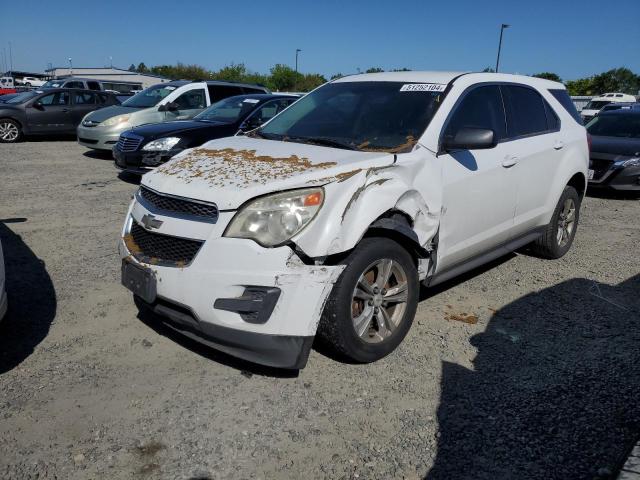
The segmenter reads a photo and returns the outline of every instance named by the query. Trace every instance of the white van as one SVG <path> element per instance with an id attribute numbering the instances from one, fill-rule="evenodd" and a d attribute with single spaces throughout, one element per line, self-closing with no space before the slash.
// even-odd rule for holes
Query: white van
<path id="1" fill-rule="evenodd" d="M 586 106 L 582 109 L 580 113 L 583 119 L 585 125 L 598 114 L 599 111 L 606 105 L 611 103 L 628 102 L 636 102 L 636 98 L 632 95 L 621 93 L 605 93 L 605 94 L 592 98 Z"/>
<path id="2" fill-rule="evenodd" d="M 371 362 L 386 356 L 400 344 L 412 324 L 419 297 L 419 284 L 431 287 L 527 244 L 543 257 L 560 258 L 569 250 L 577 230 L 581 202 L 586 189 L 589 157 L 586 132 L 563 84 L 533 77 L 488 73 L 427 72 L 387 72 L 344 77 L 319 87 L 248 135 L 217 139 L 181 153 L 143 178 L 125 219 L 120 244 L 123 284 L 134 293 L 139 307 L 153 310 L 171 327 L 206 344 L 250 361 L 286 368 L 303 368 L 316 333 L 337 352 L 358 362 Z"/>

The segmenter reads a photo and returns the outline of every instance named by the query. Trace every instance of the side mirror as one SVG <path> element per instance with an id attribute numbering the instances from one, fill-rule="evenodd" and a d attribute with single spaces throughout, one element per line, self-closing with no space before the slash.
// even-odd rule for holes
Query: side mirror
<path id="1" fill-rule="evenodd" d="M 42 104 L 38 101 L 37 101 L 32 104 L 33 109 L 34 108 L 40 110 L 44 110 L 44 108 Z"/>
<path id="2" fill-rule="evenodd" d="M 464 127 L 457 131 L 454 135 L 446 135 L 443 140 L 442 147 L 443 151 L 464 150 L 489 149 L 495 147 L 496 144 L 494 131 L 490 129 L 478 128 Z"/>

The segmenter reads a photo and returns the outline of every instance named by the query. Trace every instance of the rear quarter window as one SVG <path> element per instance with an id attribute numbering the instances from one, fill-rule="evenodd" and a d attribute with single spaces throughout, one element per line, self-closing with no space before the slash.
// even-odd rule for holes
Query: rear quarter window
<path id="1" fill-rule="evenodd" d="M 578 124 L 582 125 L 582 119 L 575 106 L 573 102 L 569 96 L 566 90 L 562 89 L 550 89 L 549 91 L 554 97 L 564 108 L 572 117 Z"/>

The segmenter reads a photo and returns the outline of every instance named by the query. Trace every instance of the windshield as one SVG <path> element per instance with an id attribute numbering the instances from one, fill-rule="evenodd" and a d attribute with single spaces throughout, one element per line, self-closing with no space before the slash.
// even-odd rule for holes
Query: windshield
<path id="1" fill-rule="evenodd" d="M 249 114 L 256 106 L 260 101 L 253 98 L 247 98 L 243 96 L 237 96 L 224 99 L 212 105 L 201 113 L 194 117 L 195 120 L 215 122 L 230 124 L 239 121 Z"/>
<path id="2" fill-rule="evenodd" d="M 11 98 L 6 101 L 7 104 L 19 104 L 24 102 L 38 95 L 38 94 L 39 93 L 30 91 L 31 92 L 24 92 L 17 94 Z"/>
<path id="3" fill-rule="evenodd" d="M 164 98 L 178 88 L 175 86 L 159 84 L 148 88 L 130 98 L 122 103 L 122 106 L 136 108 L 148 108 L 156 105 Z"/>
<path id="4" fill-rule="evenodd" d="M 317 144 L 364 151 L 406 152 L 411 150 L 428 125 L 444 96 L 441 91 L 427 91 L 444 89 L 444 85 L 425 84 L 416 86 L 402 82 L 339 82 L 325 85 L 299 100 L 255 133 L 260 136 L 287 141 Z"/>
<path id="5" fill-rule="evenodd" d="M 584 108 L 583 106 L 583 110 L 599 110 L 606 105 L 607 105 L 612 102 L 608 101 L 590 101 Z"/>
<path id="6" fill-rule="evenodd" d="M 595 117 L 586 127 L 588 132 L 594 136 L 603 136 L 629 138 L 640 138 L 640 115 L 636 114 L 608 114 Z"/>
<path id="7" fill-rule="evenodd" d="M 42 85 L 42 88 L 58 88 L 62 87 L 62 83 L 64 83 L 60 80 L 51 80 L 49 81 L 48 81 Z"/>

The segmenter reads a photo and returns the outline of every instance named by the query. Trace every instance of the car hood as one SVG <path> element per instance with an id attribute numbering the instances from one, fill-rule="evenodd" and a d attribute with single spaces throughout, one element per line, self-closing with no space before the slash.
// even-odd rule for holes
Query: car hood
<path id="1" fill-rule="evenodd" d="M 592 136 L 591 152 L 630 156 L 635 156 L 640 155 L 640 139 L 636 138 L 606 137 L 607 136 Z"/>
<path id="2" fill-rule="evenodd" d="M 118 115 L 134 113 L 143 109 L 139 108 L 133 108 L 117 105 L 103 108 L 92 112 L 87 115 L 86 120 L 90 120 L 96 122 L 102 122 L 108 119 Z"/>
<path id="3" fill-rule="evenodd" d="M 130 131 L 147 139 L 171 136 L 195 130 L 204 129 L 211 129 L 215 130 L 218 127 L 228 127 L 227 124 L 205 122 L 189 120 L 182 121 L 174 121 L 155 124 L 149 124 L 135 127 Z"/>
<path id="4" fill-rule="evenodd" d="M 369 153 L 297 143 L 252 138 L 241 136 L 210 141 L 200 147 L 183 152 L 167 163 L 142 177 L 142 184 L 162 193 L 216 203 L 220 210 L 233 210 L 254 197 L 283 190 L 323 185 L 335 181 L 343 181 L 363 170 L 393 164 L 395 155 L 384 152 Z"/>

